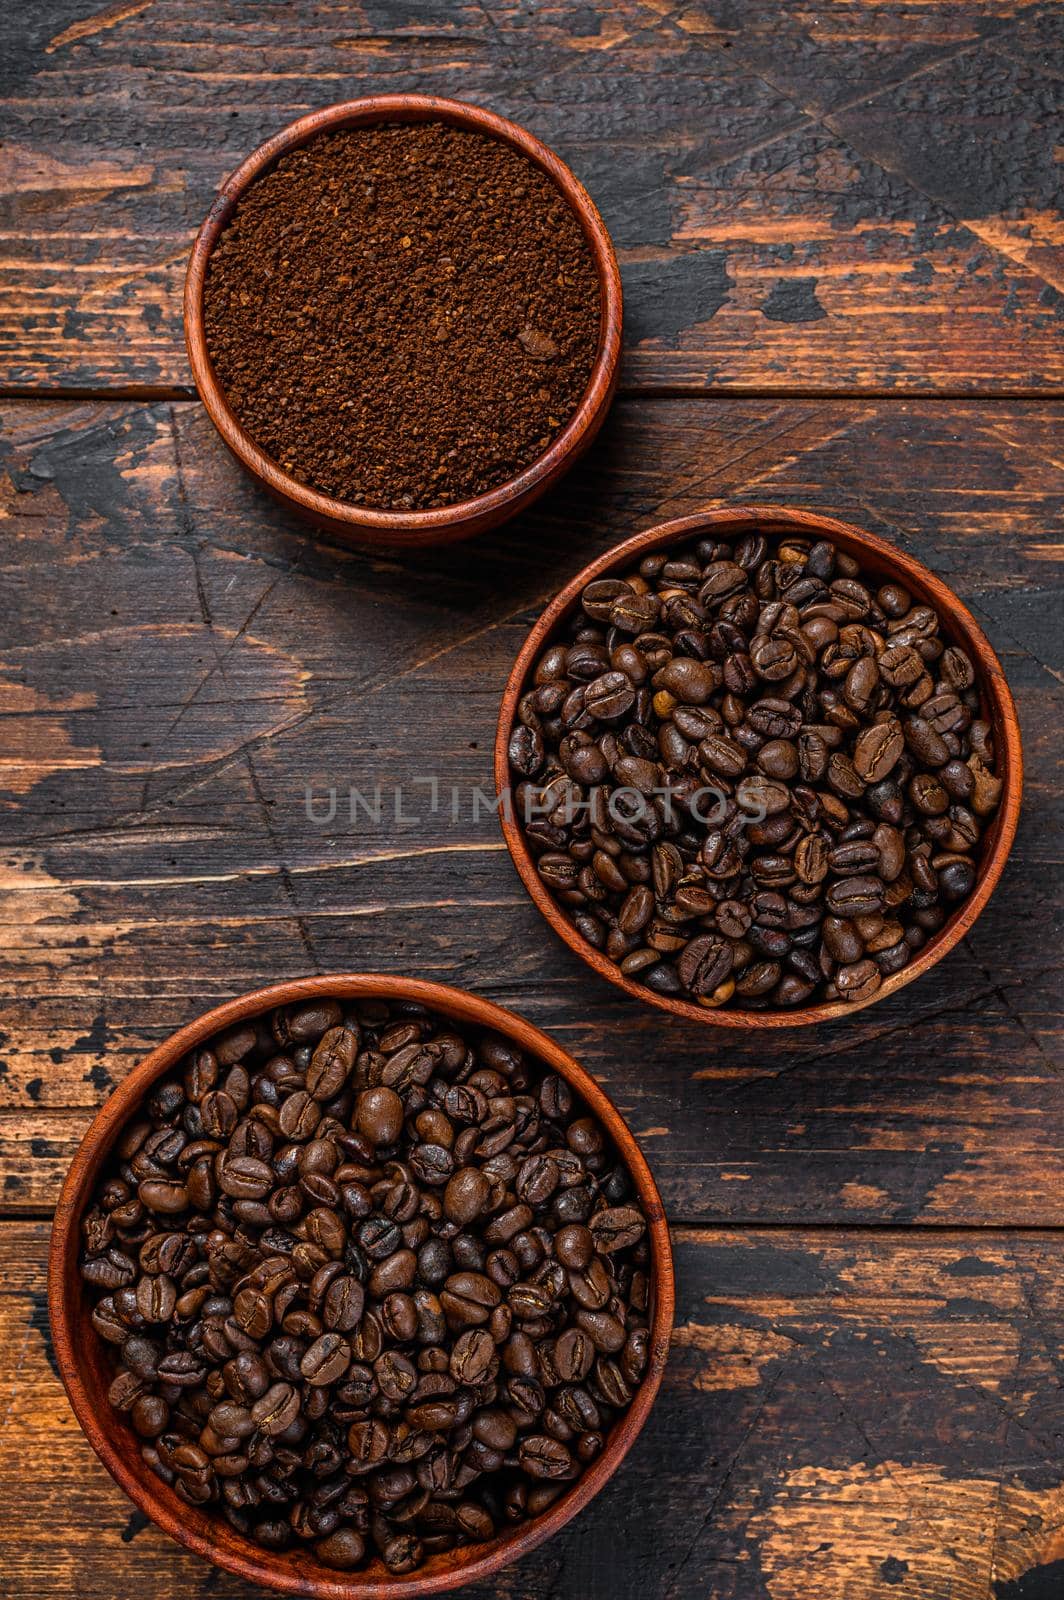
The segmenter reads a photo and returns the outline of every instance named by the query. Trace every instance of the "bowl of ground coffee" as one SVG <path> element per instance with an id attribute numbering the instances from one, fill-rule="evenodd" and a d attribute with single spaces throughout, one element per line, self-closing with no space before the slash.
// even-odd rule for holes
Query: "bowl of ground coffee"
<path id="1" fill-rule="evenodd" d="M 1023 780 L 1019 726 L 1001 665 L 969 612 L 942 582 L 913 558 L 858 528 L 811 512 L 755 506 L 711 510 L 650 529 L 595 560 L 566 586 L 532 629 L 510 676 L 500 715 L 494 760 L 505 839 L 527 889 L 556 932 L 599 973 L 634 996 L 692 1020 L 728 1026 L 792 1026 L 850 1014 L 913 981 L 957 945 L 985 906 L 1003 870 L 1015 834 Z"/>
<path id="2" fill-rule="evenodd" d="M 247 1580 L 298 1595 L 412 1597 L 472 1583 L 527 1552 L 571 1519 L 610 1479 L 648 1417 L 665 1365 L 675 1297 L 668 1231 L 654 1179 L 622 1118 L 599 1086 L 550 1039 L 510 1013 L 464 992 L 403 978 L 343 975 L 287 983 L 224 1003 L 168 1039 L 127 1077 L 97 1115 L 74 1159 L 55 1212 L 48 1301 L 58 1366 L 79 1423 L 109 1471 L 147 1516 L 193 1550 Z"/>
<path id="3" fill-rule="evenodd" d="M 485 109 L 429 96 L 395 94 L 339 104 L 301 118 L 261 146 L 223 184 L 192 249 L 185 287 L 185 338 L 198 393 L 227 446 L 262 485 L 296 513 L 358 544 L 413 547 L 457 540 L 500 524 L 552 487 L 591 442 L 605 418 L 616 382 L 621 336 L 621 284 L 609 234 L 586 191 L 563 162 L 527 131 Z"/>

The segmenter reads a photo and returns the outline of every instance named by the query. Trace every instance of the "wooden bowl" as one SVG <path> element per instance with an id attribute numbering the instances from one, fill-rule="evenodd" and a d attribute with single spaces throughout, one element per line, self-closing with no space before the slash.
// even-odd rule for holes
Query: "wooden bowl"
<path id="1" fill-rule="evenodd" d="M 459 541 L 503 523 L 531 504 L 558 481 L 590 445 L 605 419 L 616 386 L 621 343 L 622 313 L 621 280 L 610 236 L 588 192 L 558 156 L 522 127 L 483 108 L 453 100 L 418 94 L 373 96 L 330 106 L 296 120 L 260 146 L 224 181 L 194 243 L 185 279 L 184 304 L 185 341 L 196 387 L 210 417 L 231 452 L 267 491 L 302 518 L 362 547 L 414 548 Z M 475 498 L 423 511 L 381 510 L 344 502 L 299 483 L 259 448 L 237 419 L 214 372 L 207 349 L 203 309 L 204 287 L 210 255 L 244 193 L 279 157 L 324 132 L 376 123 L 437 121 L 497 139 L 521 153 L 552 180 L 578 218 L 594 261 L 601 301 L 598 348 L 589 383 L 579 407 L 542 456 L 509 481 Z"/>
<path id="2" fill-rule="evenodd" d="M 550 1038 L 514 1014 L 469 993 L 430 982 L 390 976 L 335 975 L 286 982 L 229 1000 L 175 1033 L 138 1065 L 104 1103 L 79 1146 L 63 1185 L 52 1229 L 49 1264 L 49 1311 L 58 1368 L 76 1416 L 88 1440 L 117 1483 L 153 1522 L 199 1555 L 250 1582 L 318 1600 L 410 1600 L 484 1579 L 538 1546 L 572 1519 L 613 1476 L 647 1420 L 665 1368 L 674 1311 L 674 1277 L 668 1228 L 656 1184 L 635 1139 L 610 1099 L 586 1072 Z M 224 1519 L 184 1503 L 142 1462 L 138 1439 L 107 1399 L 112 1373 L 104 1343 L 96 1334 L 78 1270 L 81 1219 L 115 1142 L 154 1085 L 191 1050 L 221 1030 L 280 1005 L 330 996 L 342 999 L 378 998 L 417 1002 L 458 1023 L 501 1033 L 540 1063 L 565 1078 L 606 1129 L 630 1172 L 647 1219 L 651 1258 L 650 1355 L 646 1374 L 629 1408 L 612 1429 L 598 1458 L 545 1514 L 486 1543 L 433 1556 L 412 1576 L 393 1576 L 376 1560 L 358 1573 L 335 1573 L 301 1551 L 271 1552 L 239 1534 Z"/>
<path id="3" fill-rule="evenodd" d="M 864 571 L 899 583 L 938 612 L 944 634 L 967 651 L 976 670 L 983 711 L 993 727 L 997 775 L 1004 779 L 1001 803 L 982 841 L 976 886 L 968 897 L 900 972 L 884 979 L 876 994 L 862 1002 L 834 1001 L 786 1010 L 706 1009 L 690 1001 L 659 995 L 622 974 L 618 966 L 586 941 L 569 920 L 541 880 L 512 807 L 499 806 L 503 831 L 512 859 L 532 899 L 556 933 L 601 976 L 643 1002 L 701 1024 L 719 1028 L 783 1028 L 824 1022 L 847 1016 L 901 989 L 929 970 L 961 941 L 985 907 L 1002 873 L 1015 836 L 1021 801 L 1022 755 L 1018 717 L 1002 668 L 989 642 L 965 606 L 927 567 L 886 541 L 855 526 L 814 512 L 769 505 L 723 506 L 658 525 L 623 542 L 587 565 L 555 598 L 531 630 L 511 671 L 501 706 L 495 749 L 495 780 L 500 795 L 511 783 L 507 750 L 519 703 L 540 654 L 578 604 L 580 593 L 591 580 L 628 570 L 650 552 L 709 533 L 718 539 L 739 538 L 754 530 L 828 540 L 859 561 Z"/>

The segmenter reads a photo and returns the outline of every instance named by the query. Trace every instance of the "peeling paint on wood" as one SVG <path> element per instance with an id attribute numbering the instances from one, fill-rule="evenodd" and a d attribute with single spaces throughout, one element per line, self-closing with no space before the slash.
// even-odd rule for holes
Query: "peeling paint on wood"
<path id="1" fill-rule="evenodd" d="M 488 993 L 557 1032 L 609 1087 L 646 1142 L 672 1217 L 825 1222 L 1064 1223 L 1060 998 L 1052 952 L 1026 935 L 1032 906 L 1054 927 L 1059 916 L 1060 792 L 1056 730 L 1061 566 L 1054 543 L 1064 496 L 1056 408 L 1039 403 L 732 401 L 621 402 L 591 456 L 541 508 L 489 540 L 419 560 L 372 560 L 309 538 L 246 482 L 195 405 L 12 404 L 5 414 L 5 615 L 0 627 L 0 681 L 16 685 L 5 720 L 13 752 L 41 734 L 101 753 L 91 769 L 30 767 L 30 782 L 0 805 L 1 970 L 17 999 L 0 1007 L 8 1072 L 0 1080 L 1 1206 L 46 1208 L 95 1105 L 154 1042 L 221 997 L 312 968 L 414 970 Z M 569 573 L 623 534 L 720 496 L 810 503 L 865 523 L 920 555 L 958 587 L 1000 650 L 1019 702 L 1028 762 L 1028 811 L 1005 882 L 967 944 L 915 988 L 849 1024 L 781 1039 L 770 1054 L 757 1039 L 705 1038 L 598 986 L 549 935 L 516 880 L 489 809 L 473 820 L 473 789 L 490 790 L 490 753 L 501 686 L 531 619 Z M 332 823 L 309 820 L 307 785 L 320 806 L 331 785 L 340 797 Z M 344 803 L 353 784 L 368 801 L 381 786 L 380 822 Z M 408 779 L 438 778 L 440 808 Z M 403 817 L 395 815 L 395 788 L 407 780 Z"/>
<path id="2" fill-rule="evenodd" d="M 980 1236 L 980 1258 L 994 1273 L 979 1280 L 986 1299 L 978 1320 L 952 1302 L 956 1265 L 970 1253 L 970 1233 L 699 1229 L 674 1230 L 680 1299 L 677 1331 L 661 1395 L 646 1430 L 619 1475 L 574 1525 L 490 1586 L 468 1591 L 477 1600 L 538 1600 L 562 1594 L 594 1600 L 641 1595 L 686 1600 L 894 1600 L 1058 1600 L 1050 1582 L 1064 1550 L 1064 1470 L 1061 1463 L 1058 1351 L 1064 1330 L 1056 1233 L 1014 1238 L 992 1229 Z M 201 1564 L 138 1517 L 93 1456 L 74 1422 L 49 1361 L 43 1302 L 47 1225 L 10 1221 L 0 1228 L 0 1347 L 16 1354 L 0 1389 L 0 1506 L 18 1511 L 21 1537 L 5 1549 L 5 1580 L 14 1595 L 110 1595 L 117 1570 L 125 1593 L 149 1590 L 159 1600 L 199 1595 L 243 1600 L 248 1592 L 236 1581 Z M 925 1358 L 929 1329 L 962 1358 L 949 1369 Z M 1013 1352 L 1003 1371 L 997 1349 Z"/>
<path id="3" fill-rule="evenodd" d="M 394 4 L 316 4 L 311 25 L 294 27 L 290 8 L 228 0 L 136 0 L 70 19 L 69 0 L 46 0 L 27 27 L 18 6 L 0 17 L 0 93 L 13 157 L 0 252 L 0 384 L 31 386 L 189 385 L 179 324 L 183 259 L 220 179 L 267 136 L 312 107 L 377 91 L 426 90 L 481 102 L 524 123 L 560 151 L 590 187 L 620 248 L 629 293 L 625 383 L 642 387 L 867 389 L 912 392 L 1047 389 L 1060 382 L 1061 222 L 1052 155 L 1058 82 L 1053 65 L 1053 6 L 1024 3 L 837 0 L 811 5 L 725 0 L 678 7 L 641 0 L 591 0 L 587 5 L 425 2 L 415 20 Z"/>

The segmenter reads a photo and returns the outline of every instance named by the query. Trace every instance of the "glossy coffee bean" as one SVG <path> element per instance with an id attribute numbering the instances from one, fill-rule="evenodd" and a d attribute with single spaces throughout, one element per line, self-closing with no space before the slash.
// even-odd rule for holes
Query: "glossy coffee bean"
<path id="1" fill-rule="evenodd" d="M 655 994 L 691 998 L 703 1007 L 803 1005 L 817 999 L 862 998 L 872 983 L 899 969 L 931 913 L 941 920 L 975 888 L 982 833 L 1001 799 L 987 721 L 978 716 L 975 668 L 963 649 L 942 639 L 938 614 L 898 584 L 864 582 L 856 561 L 822 541 L 757 533 L 737 542 L 701 540 L 644 558 L 636 572 L 596 580 L 533 674 L 565 710 L 561 724 L 541 719 L 535 753 L 538 792 L 549 799 L 550 825 L 530 821 L 528 836 L 541 878 L 586 941 Z M 890 945 L 844 928 L 887 913 L 903 933 Z M 784 913 L 766 918 L 756 904 L 766 891 L 781 897 Z M 523 743 L 513 762 L 519 778 L 529 760 Z"/>
<path id="2" fill-rule="evenodd" d="M 324 1566 L 348 1572 L 376 1555 L 394 1573 L 414 1572 L 427 1555 L 494 1536 L 502 1516 L 535 1516 L 602 1451 L 606 1428 L 629 1403 L 646 1367 L 648 1292 L 646 1222 L 604 1131 L 564 1083 L 499 1038 L 465 1039 L 417 1006 L 343 1005 L 329 1000 L 282 1009 L 201 1049 L 149 1097 L 149 1118 L 130 1126 L 84 1220 L 81 1271 L 95 1328 L 114 1361 L 109 1401 L 128 1418 L 144 1460 L 185 1503 L 216 1511 L 267 1549 L 305 1548 Z M 652 888 L 652 863 L 625 846 L 600 849 L 596 883 L 624 883 L 634 937 Z M 679 940 L 707 984 L 732 948 L 724 935 L 691 930 Z M 712 918 L 718 901 L 678 882 L 686 919 Z M 626 776 L 644 782 L 645 744 L 626 736 Z M 921 870 L 953 880 L 956 857 L 938 849 Z M 709 680 L 685 669 L 668 680 L 691 696 Z M 875 933 L 886 952 L 900 925 L 882 917 Z M 590 669 L 609 657 L 587 640 L 582 664 Z M 634 621 L 641 593 L 616 597 Z M 770 894 L 758 914 L 779 917 Z"/>

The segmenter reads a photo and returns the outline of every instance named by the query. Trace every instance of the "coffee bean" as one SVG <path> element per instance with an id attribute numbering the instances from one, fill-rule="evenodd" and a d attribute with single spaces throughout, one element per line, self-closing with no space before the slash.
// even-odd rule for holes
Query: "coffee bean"
<path id="1" fill-rule="evenodd" d="M 495 1357 L 495 1345 L 489 1333 L 482 1329 L 474 1327 L 460 1334 L 452 1348 L 449 1360 L 449 1369 L 453 1379 L 466 1386 L 477 1386 L 489 1372 Z"/>
<path id="2" fill-rule="evenodd" d="M 228 1156 L 219 1163 L 218 1172 L 219 1186 L 225 1194 L 235 1199 L 260 1199 L 267 1195 L 275 1185 L 274 1173 L 268 1163 L 247 1155 Z"/>
<path id="3" fill-rule="evenodd" d="M 706 703 L 720 683 L 720 675 L 711 664 L 688 657 L 676 657 L 670 661 L 655 674 L 653 681 L 655 687 L 666 690 L 678 701 L 686 705 L 700 706 Z"/>
<path id="4" fill-rule="evenodd" d="M 581 1269 L 587 1267 L 591 1262 L 595 1247 L 595 1239 L 590 1229 L 580 1224 L 571 1224 L 560 1229 L 554 1240 L 554 1253 L 559 1262 L 567 1268 Z"/>
<path id="5" fill-rule="evenodd" d="M 443 1196 L 444 1213 L 450 1221 L 464 1226 L 474 1221 L 487 1207 L 491 1194 L 491 1185 L 480 1169 L 466 1166 L 461 1168 L 449 1178 Z"/>
<path id="6" fill-rule="evenodd" d="M 599 622 L 609 623 L 614 603 L 621 598 L 630 597 L 635 591 L 630 583 L 622 579 L 610 579 L 595 580 L 584 587 L 579 601 L 587 616 Z"/>
<path id="7" fill-rule="evenodd" d="M 975 868 L 969 859 L 955 858 L 942 867 L 938 874 L 939 890 L 943 899 L 952 904 L 966 899 L 975 886 Z"/>
<path id="8" fill-rule="evenodd" d="M 176 1215 L 186 1210 L 189 1203 L 188 1189 L 184 1184 L 163 1179 L 147 1179 L 138 1186 L 138 1198 L 150 1211 L 165 1215 Z"/>
<path id="9" fill-rule="evenodd" d="M 880 987 L 882 976 L 876 964 L 870 960 L 861 960 L 853 964 L 840 966 L 835 978 L 836 986 L 841 997 L 849 1001 L 864 1001 L 871 997 Z"/>
<path id="10" fill-rule="evenodd" d="M 698 995 L 712 994 L 730 973 L 733 957 L 731 945 L 725 940 L 705 935 L 692 940 L 685 946 L 678 960 L 678 973 L 685 988 Z"/>
<path id="11" fill-rule="evenodd" d="M 539 719 L 550 804 L 549 832 L 534 821 L 528 835 L 541 878 L 588 942 L 657 995 L 689 995 L 707 1007 L 747 1002 L 791 1006 L 838 994 L 837 969 L 866 959 L 861 934 L 827 936 L 827 927 L 890 911 L 903 937 L 867 951 L 882 976 L 886 949 L 915 948 L 907 936 L 972 892 L 983 828 L 1001 800 L 987 721 L 977 714 L 975 669 L 963 650 L 943 639 L 935 609 L 916 602 L 902 585 L 865 583 L 856 561 L 830 545 L 756 535 L 735 544 L 704 539 L 643 560 L 636 572 L 599 579 L 589 603 L 545 650 L 533 677 L 568 707 L 566 724 Z M 600 679 L 606 718 L 596 739 L 573 720 L 586 717 L 587 689 Z M 765 890 L 782 897 L 786 922 L 770 922 L 750 908 Z M 589 811 L 561 805 L 572 781 L 591 788 Z M 706 939 L 728 945 L 720 974 L 706 966 Z"/>
<path id="12" fill-rule="evenodd" d="M 702 741 L 698 748 L 699 755 L 706 768 L 712 772 L 728 779 L 735 778 L 741 775 L 746 765 L 746 753 L 736 741 L 723 735 L 711 734 Z"/>
<path id="13" fill-rule="evenodd" d="M 446 1281 L 440 1294 L 441 1305 L 450 1320 L 459 1327 L 480 1324 L 487 1322 L 493 1309 L 499 1304 L 502 1296 L 498 1286 L 482 1273 L 462 1271 L 451 1275 Z"/>
<path id="14" fill-rule="evenodd" d="M 275 1013 L 273 1028 L 274 1036 L 280 1044 L 293 1043 L 297 1044 L 314 1043 L 330 1029 L 339 1026 L 343 1019 L 342 1009 L 337 1001 L 330 999 L 305 1002 L 282 1013 Z"/>
<path id="15" fill-rule="evenodd" d="M 325 1293 L 322 1309 L 322 1317 L 325 1327 L 331 1331 L 345 1334 L 351 1332 L 358 1324 L 363 1314 L 365 1299 L 363 1287 L 353 1276 L 343 1274 L 331 1280 Z"/>
<path id="16" fill-rule="evenodd" d="M 295 1421 L 300 1409 L 299 1390 L 292 1383 L 280 1382 L 271 1386 L 251 1407 L 251 1416 L 255 1426 L 272 1438 L 283 1432 Z"/>
<path id="17" fill-rule="evenodd" d="M 468 1040 L 418 1007 L 323 1003 L 281 1009 L 216 1051 L 211 1041 L 148 1098 L 150 1117 L 131 1127 L 85 1218 L 81 1271 L 97 1332 L 115 1357 L 110 1402 L 127 1414 L 145 1460 L 187 1504 L 223 1511 L 236 1528 L 272 1550 L 307 1544 L 324 1565 L 350 1571 L 375 1555 L 394 1571 L 408 1571 L 434 1551 L 492 1536 L 504 1505 L 531 1516 L 600 1453 L 609 1421 L 628 1404 L 644 1369 L 649 1295 L 645 1220 L 603 1129 L 558 1075 L 540 1070 L 504 1039 Z M 620 875 L 634 924 L 655 901 L 651 862 L 622 846 L 598 852 Z M 712 916 L 718 903 L 692 883 L 676 881 L 688 917 Z M 682 939 L 707 971 L 713 959 L 698 945 L 724 942 L 697 932 Z M 642 780 L 643 744 L 626 742 L 627 778 Z M 204 1133 L 203 1102 L 210 1126 L 227 1130 L 224 1140 Z M 221 1083 L 219 1061 L 240 1049 Z M 946 875 L 954 858 L 935 853 Z"/>
<path id="18" fill-rule="evenodd" d="M 601 675 L 588 685 L 583 697 L 583 707 L 590 716 L 600 722 L 615 722 L 626 716 L 635 704 L 636 692 L 631 682 L 623 672 L 610 671 Z"/>
<path id="19" fill-rule="evenodd" d="M 361 1565 L 365 1557 L 365 1542 L 358 1532 L 349 1527 L 338 1529 L 327 1537 L 317 1540 L 314 1545 L 314 1551 L 319 1560 L 327 1566 L 340 1570 L 351 1570 Z"/>
<path id="20" fill-rule="evenodd" d="M 300 1370 L 303 1376 L 311 1385 L 322 1386 L 334 1383 L 347 1371 L 351 1361 L 351 1351 L 346 1341 L 336 1331 L 321 1334 L 309 1347 L 301 1359 Z"/>
<path id="21" fill-rule="evenodd" d="M 393 1089 L 382 1086 L 364 1090 L 360 1095 L 356 1104 L 354 1122 L 356 1130 L 374 1146 L 386 1146 L 394 1144 L 398 1140 L 403 1124 L 403 1104 L 401 1098 Z"/>
<path id="22" fill-rule="evenodd" d="M 600 1256 L 595 1256 L 584 1268 L 570 1269 L 568 1277 L 571 1296 L 581 1307 L 590 1310 L 599 1310 L 607 1304 L 610 1292 L 610 1275 Z"/>
<path id="23" fill-rule="evenodd" d="M 867 876 L 843 877 L 832 883 L 825 896 L 826 905 L 833 914 L 841 918 L 851 917 L 880 910 L 885 898 L 885 887 L 881 879 Z"/>
<path id="24" fill-rule="evenodd" d="M 590 1220 L 590 1230 L 595 1247 L 599 1252 L 608 1254 L 627 1249 L 636 1244 L 645 1232 L 645 1221 L 640 1211 L 635 1206 L 608 1207 L 595 1213 Z"/>
<path id="25" fill-rule="evenodd" d="M 660 610 L 660 601 L 657 595 L 649 592 L 640 594 L 632 593 L 619 596 L 611 607 L 609 618 L 611 626 L 625 633 L 636 635 L 646 632 L 657 622 Z"/>
<path id="26" fill-rule="evenodd" d="M 417 1382 L 417 1372 L 412 1362 L 399 1351 L 393 1349 L 384 1351 L 373 1364 L 373 1371 L 380 1391 L 388 1399 L 395 1402 L 403 1401 L 413 1392 Z"/>
<path id="27" fill-rule="evenodd" d="M 926 816 L 940 816 L 948 809 L 949 799 L 947 791 L 934 774 L 920 772 L 911 779 L 908 788 L 909 796 L 916 810 Z"/>
<path id="28" fill-rule="evenodd" d="M 341 1025 L 327 1031 L 316 1046 L 307 1071 L 307 1090 L 316 1101 L 328 1101 L 334 1098 L 343 1087 L 354 1065 L 358 1047 L 357 1034 Z"/>
<path id="29" fill-rule="evenodd" d="M 797 747 L 792 740 L 783 738 L 769 739 L 759 748 L 756 758 L 758 767 L 768 777 L 781 780 L 790 780 L 798 774 L 799 761 Z"/>
<path id="30" fill-rule="evenodd" d="M 863 783 L 877 783 L 886 778 L 896 765 L 905 747 L 905 741 L 901 726 L 896 718 L 889 718 L 864 729 L 857 737 L 853 760 L 854 769 Z"/>
<path id="31" fill-rule="evenodd" d="M 531 1435 L 521 1441 L 518 1453 L 519 1464 L 524 1472 L 532 1479 L 563 1479 L 574 1475 L 574 1466 L 571 1455 L 563 1443 L 546 1435 Z"/>

